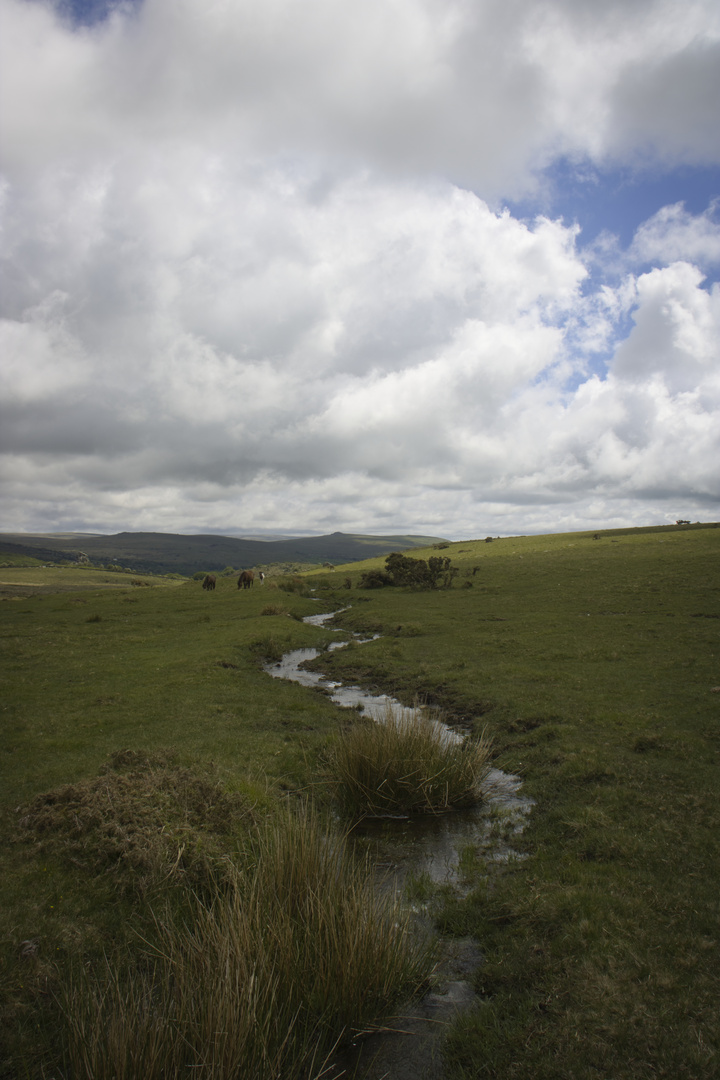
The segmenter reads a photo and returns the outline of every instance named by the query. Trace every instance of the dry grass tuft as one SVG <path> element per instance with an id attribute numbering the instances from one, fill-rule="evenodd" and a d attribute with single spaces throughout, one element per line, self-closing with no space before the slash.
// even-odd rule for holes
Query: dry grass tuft
<path id="1" fill-rule="evenodd" d="M 441 813 L 471 806 L 482 801 L 481 784 L 489 768 L 490 744 L 486 738 L 458 740 L 437 717 L 419 709 L 405 709 L 398 715 L 389 708 L 382 722 L 363 720 L 349 728 L 339 739 L 330 754 L 329 771 L 338 799 L 345 811 L 355 815 L 379 815 L 389 813 Z"/>
<path id="2" fill-rule="evenodd" d="M 100 776 L 93 779 L 64 786 L 37 797 L 20 814 L 17 839 L 35 844 L 40 852 L 56 855 L 90 872 L 112 874 L 119 890 L 145 894 L 162 885 L 184 883 L 194 887 L 203 886 L 211 876 L 223 873 L 227 858 L 227 838 L 251 812 L 244 797 L 227 792 L 210 774 L 201 775 L 178 764 L 171 754 L 146 755 L 128 749 L 114 754 Z"/>
<path id="3" fill-rule="evenodd" d="M 260 612 L 260 615 L 265 616 L 289 615 L 290 614 L 287 608 L 280 604 L 271 603 L 264 606 Z"/>
<path id="4" fill-rule="evenodd" d="M 390 898 L 379 899 L 366 868 L 352 859 L 343 841 L 323 827 L 312 813 L 286 813 L 257 832 L 248 864 L 210 898 L 195 902 L 182 920 L 169 912 L 156 922 L 155 948 L 130 970 L 122 971 L 108 963 L 99 976 L 81 972 L 60 997 L 68 1028 L 67 1055 L 73 1075 L 91 1076 L 97 1080 L 150 1080 L 187 1074 L 215 1080 L 243 1077 L 247 1080 L 274 1080 L 278 1077 L 320 1077 L 329 1054 L 346 1031 L 370 1024 L 425 978 L 431 959 L 429 948 L 407 934 L 407 921 Z"/>

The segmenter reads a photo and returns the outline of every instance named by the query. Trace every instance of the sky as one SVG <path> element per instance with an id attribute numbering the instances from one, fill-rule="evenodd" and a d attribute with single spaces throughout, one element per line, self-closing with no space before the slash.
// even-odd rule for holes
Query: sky
<path id="1" fill-rule="evenodd" d="M 233 534 L 416 533 L 457 539 L 720 519 L 720 6 L 716 0 L 254 0 L 0 0 L 0 531 L 148 531 Z"/>

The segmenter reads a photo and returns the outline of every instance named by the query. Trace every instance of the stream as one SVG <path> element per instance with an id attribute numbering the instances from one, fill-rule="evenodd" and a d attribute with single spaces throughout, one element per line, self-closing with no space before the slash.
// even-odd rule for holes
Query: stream
<path id="1" fill-rule="evenodd" d="M 448 886 L 459 896 L 465 895 L 498 865 L 524 857 L 512 848 L 512 841 L 522 830 L 534 802 L 521 794 L 521 778 L 492 768 L 482 783 L 484 802 L 474 808 L 445 815 L 367 817 L 353 828 L 349 838 L 362 850 L 369 853 L 384 888 L 422 898 L 438 886 Z M 473 973 L 484 961 L 476 941 L 469 939 L 443 939 L 435 989 L 414 1004 L 386 1030 L 360 1038 L 335 1063 L 335 1076 L 362 1077 L 366 1080 L 442 1080 L 441 1034 L 457 1013 L 478 1003 L 472 985 Z M 389 695 L 371 695 L 358 686 L 346 686 L 303 666 L 323 653 L 321 649 L 305 648 L 285 653 L 280 661 L 264 665 L 267 674 L 327 692 L 333 702 L 379 721 L 391 714 L 401 715 L 406 707 Z M 410 903 L 418 923 L 430 924 L 426 902 L 419 898 Z M 339 613 L 335 611 L 306 617 L 304 623 L 321 627 Z M 465 737 L 446 724 L 441 725 L 447 739 L 459 740 Z M 348 645 L 347 640 L 330 643 L 330 651 Z M 359 644 L 378 638 L 353 635 Z"/>

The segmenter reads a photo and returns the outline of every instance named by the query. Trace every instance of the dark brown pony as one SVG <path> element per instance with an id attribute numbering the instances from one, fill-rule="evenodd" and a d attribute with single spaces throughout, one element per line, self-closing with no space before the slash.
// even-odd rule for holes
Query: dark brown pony
<path id="1" fill-rule="evenodd" d="M 203 581 L 202 588 L 209 591 L 215 590 L 216 586 L 216 579 L 215 575 L 209 574 L 205 576 Z"/>
<path id="2" fill-rule="evenodd" d="M 252 571 L 244 570 L 240 575 L 238 579 L 238 589 L 242 588 L 245 589 L 250 588 L 254 582 L 254 574 Z"/>

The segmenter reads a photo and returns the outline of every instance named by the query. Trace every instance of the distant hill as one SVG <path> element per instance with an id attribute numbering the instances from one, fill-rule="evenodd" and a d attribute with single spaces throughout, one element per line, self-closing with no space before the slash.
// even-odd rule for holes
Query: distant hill
<path id="1" fill-rule="evenodd" d="M 123 532 L 115 535 L 77 534 L 0 534 L 0 562 L 4 553 L 39 558 L 49 562 L 76 562 L 83 555 L 93 564 L 117 564 L 144 573 L 177 573 L 190 575 L 200 570 L 217 571 L 229 566 L 242 568 L 279 563 L 300 563 L 307 564 L 352 562 L 442 542 L 443 538 L 411 535 L 375 536 L 337 532 L 329 535 L 272 541 L 242 539 L 217 535 L 192 535 Z"/>

